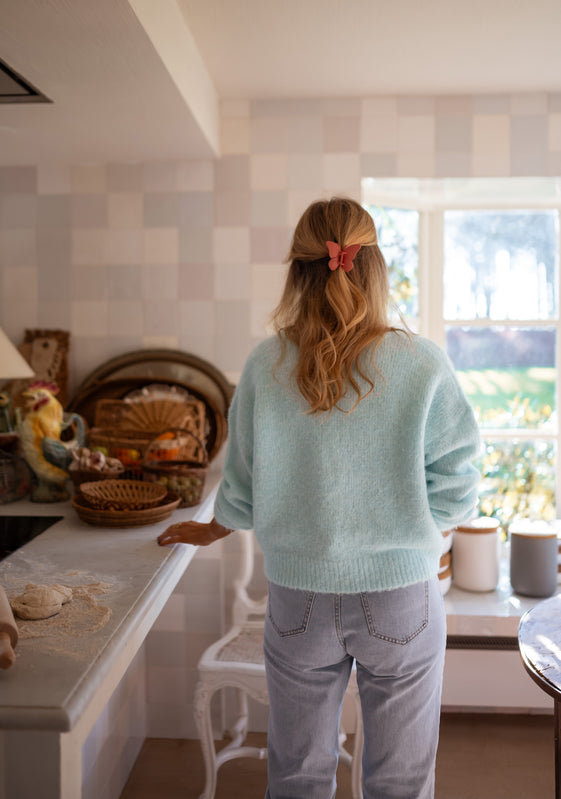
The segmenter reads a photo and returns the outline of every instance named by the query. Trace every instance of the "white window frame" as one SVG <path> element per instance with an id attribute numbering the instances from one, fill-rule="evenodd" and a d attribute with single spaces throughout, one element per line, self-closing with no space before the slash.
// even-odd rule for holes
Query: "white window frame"
<path id="1" fill-rule="evenodd" d="M 448 210 L 553 210 L 558 213 L 561 227 L 561 181 L 557 179 L 466 179 L 461 181 L 415 180 L 390 179 L 379 181 L 368 179 L 363 180 L 363 202 L 366 207 L 373 205 L 415 210 L 419 213 L 418 264 L 418 318 L 414 320 L 418 332 L 446 349 L 446 327 L 531 327 L 556 328 L 556 375 L 555 392 L 556 430 L 481 428 L 482 440 L 530 440 L 554 442 L 556 446 L 555 495 L 556 515 L 561 516 L 561 409 L 560 405 L 561 361 L 561 231 L 558 242 L 559 266 L 557 272 L 557 317 L 549 319 L 495 319 L 485 318 L 449 320 L 444 317 L 444 212 Z M 454 185 L 460 189 L 455 195 Z"/>

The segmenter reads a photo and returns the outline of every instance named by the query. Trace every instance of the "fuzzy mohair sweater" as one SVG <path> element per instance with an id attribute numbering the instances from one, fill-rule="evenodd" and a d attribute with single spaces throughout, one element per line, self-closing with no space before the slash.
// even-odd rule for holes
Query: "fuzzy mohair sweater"
<path id="1" fill-rule="evenodd" d="M 253 529 L 264 556 L 267 579 L 284 586 L 320 592 L 351 593 L 392 589 L 428 579 L 437 573 L 442 549 L 442 532 L 474 516 L 480 475 L 471 462 L 479 452 L 480 440 L 475 418 L 446 354 L 432 342 L 419 336 L 391 331 L 384 336 L 374 355 L 376 369 L 369 367 L 375 389 L 349 414 L 357 395 L 346 398 L 343 410 L 313 416 L 306 412 L 309 407 L 290 376 L 296 361 L 296 347 L 287 343 L 286 359 L 276 368 L 281 345 L 277 336 L 260 343 L 249 356 L 231 405 L 224 472 L 215 503 L 216 521 L 232 529 Z"/>

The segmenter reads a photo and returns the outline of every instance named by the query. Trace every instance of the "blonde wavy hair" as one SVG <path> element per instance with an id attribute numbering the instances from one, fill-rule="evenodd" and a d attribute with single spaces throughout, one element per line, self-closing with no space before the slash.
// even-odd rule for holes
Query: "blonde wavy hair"
<path id="1" fill-rule="evenodd" d="M 357 395 L 352 410 L 373 390 L 374 384 L 364 360 L 365 353 L 373 354 L 385 333 L 392 329 L 388 324 L 387 311 L 389 292 L 387 266 L 377 244 L 377 235 L 372 216 L 354 200 L 337 197 L 328 200 L 315 202 L 307 208 L 296 226 L 286 262 L 290 264 L 282 298 L 272 316 L 272 325 L 283 343 L 279 365 L 286 355 L 286 340 L 294 343 L 298 349 L 297 362 L 293 373 L 299 390 L 309 405 L 309 413 L 331 412 L 351 389 Z M 329 258 L 326 241 L 333 241 L 343 247 L 360 244 L 361 248 L 355 257 L 353 268 L 346 273 L 341 267 L 331 271 L 328 265 Z"/>

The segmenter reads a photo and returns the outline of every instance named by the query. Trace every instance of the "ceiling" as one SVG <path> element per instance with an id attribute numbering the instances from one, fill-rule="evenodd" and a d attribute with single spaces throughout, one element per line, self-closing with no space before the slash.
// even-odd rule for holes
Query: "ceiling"
<path id="1" fill-rule="evenodd" d="M 125 162 L 211 157 L 219 154 L 219 103 L 221 99 L 370 96 L 377 94 L 434 94 L 561 91 L 561 49 L 557 43 L 561 26 L 560 0 L 469 0 L 394 0 L 385 3 L 380 0 L 0 0 L 0 58 L 52 102 L 0 104 L 0 164 Z"/>

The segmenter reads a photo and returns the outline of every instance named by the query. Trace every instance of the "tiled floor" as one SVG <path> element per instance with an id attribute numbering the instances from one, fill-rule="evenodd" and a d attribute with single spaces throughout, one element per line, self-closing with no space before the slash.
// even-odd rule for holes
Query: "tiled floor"
<path id="1" fill-rule="evenodd" d="M 442 719 L 439 752 L 437 762 L 436 799 L 554 799 L 554 771 L 553 716 L 541 716 L 444 714 Z M 200 747 L 197 741 L 149 739 L 145 744 L 120 799 L 198 799 L 204 784 L 204 772 Z M 266 783 L 266 762 L 243 759 L 224 764 L 219 773 L 216 799 L 263 799 Z M 340 766 L 337 799 L 350 799 L 349 770 Z M 265 745 L 265 735 L 252 735 L 254 745 Z"/>

